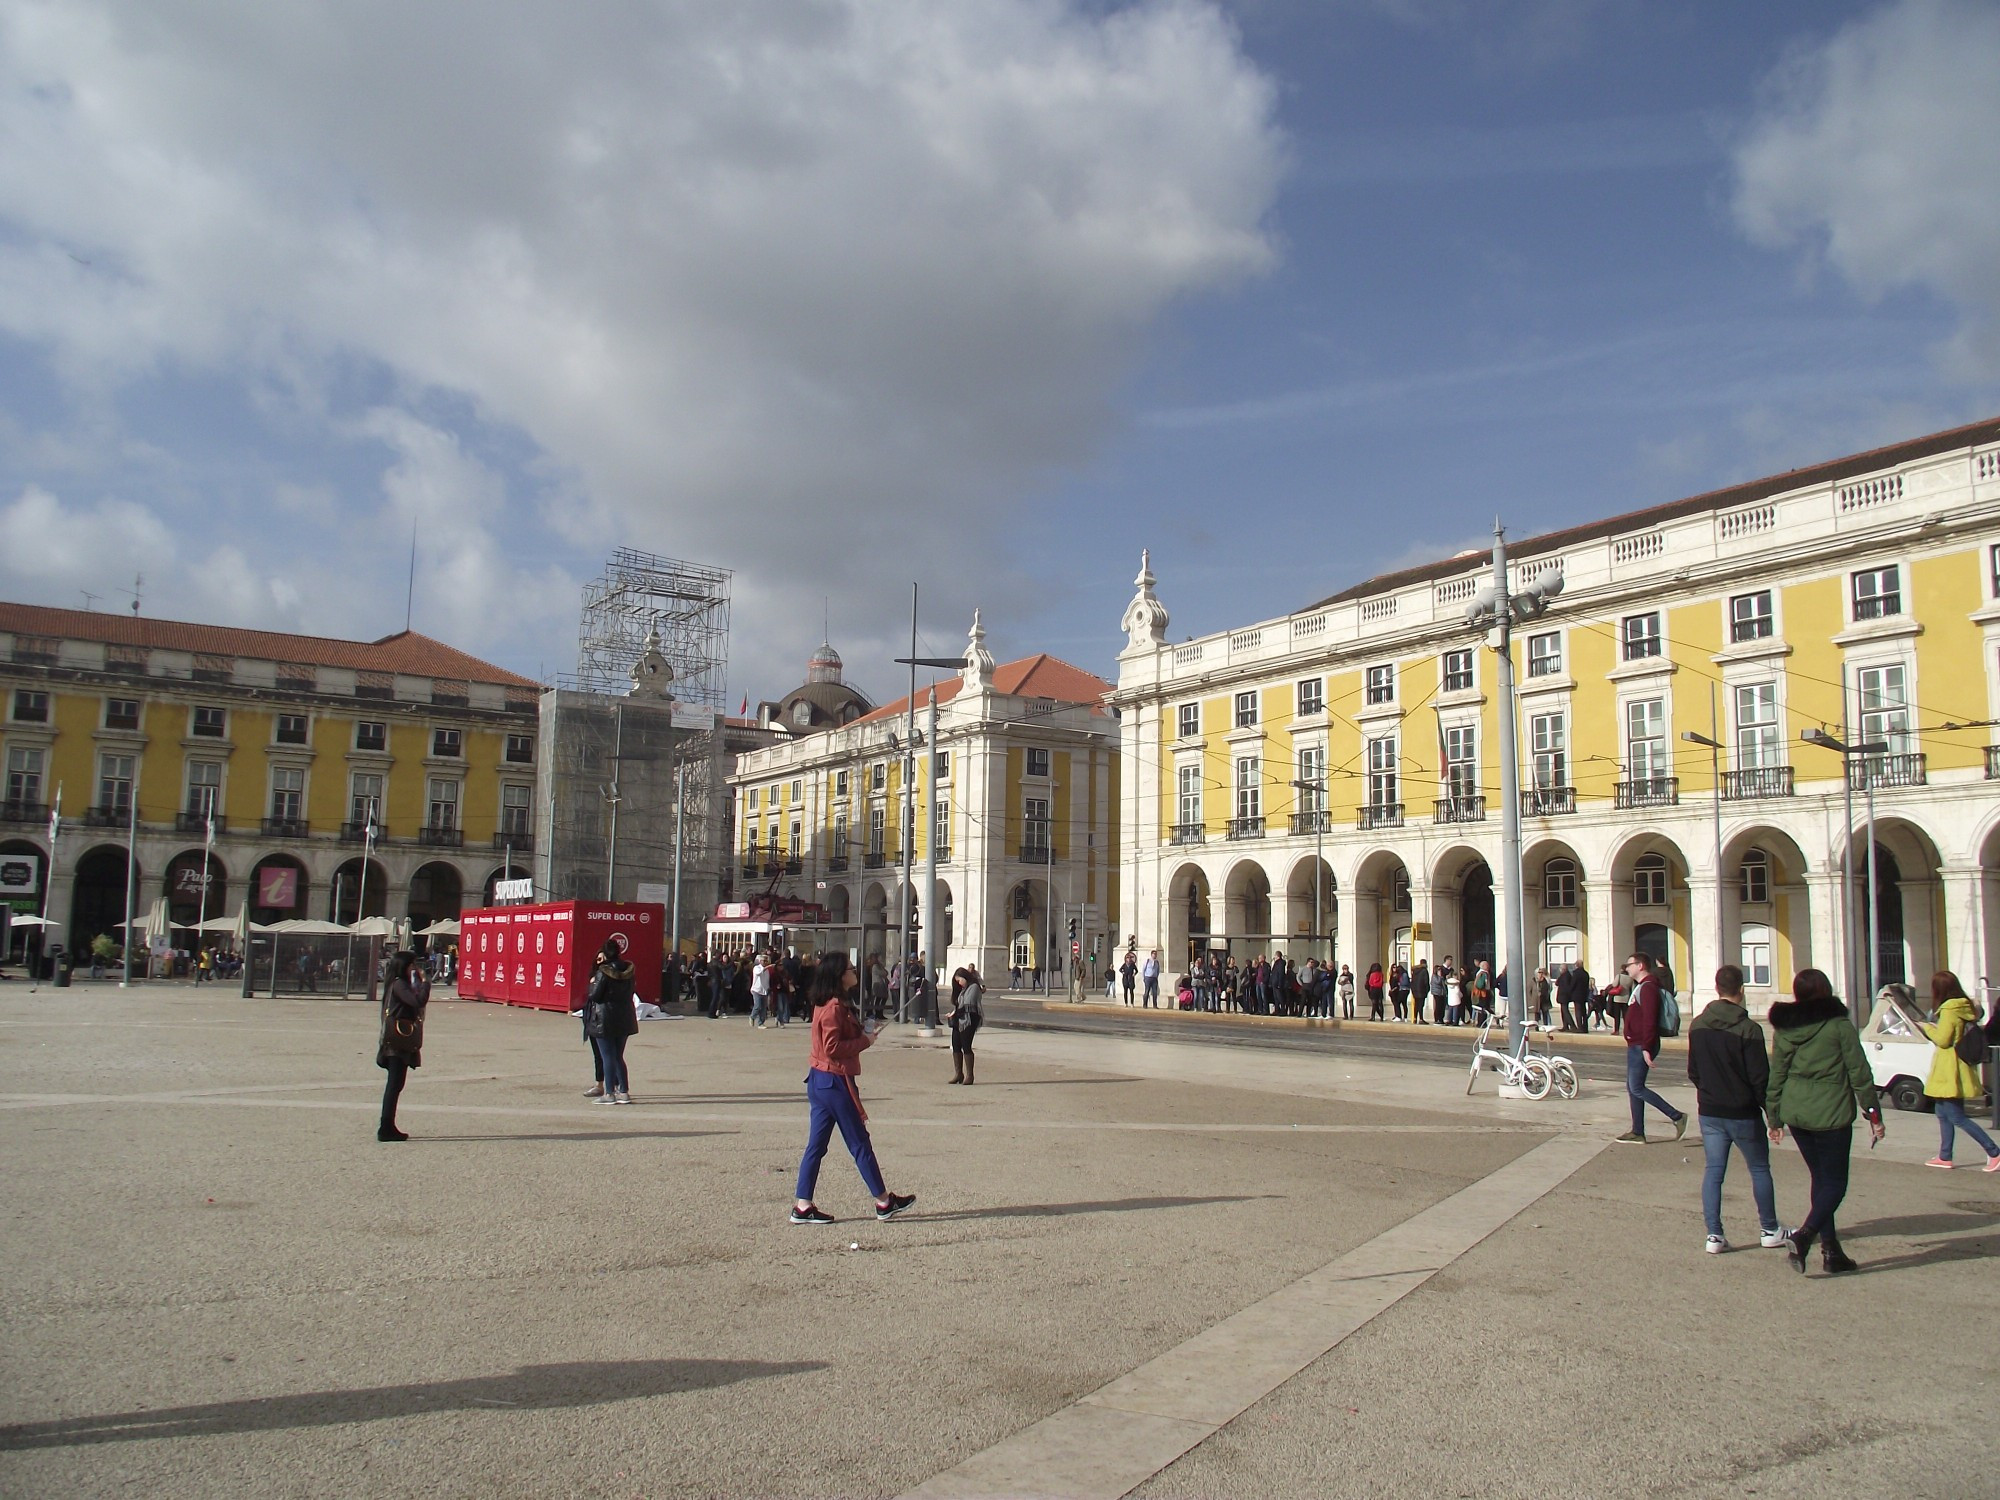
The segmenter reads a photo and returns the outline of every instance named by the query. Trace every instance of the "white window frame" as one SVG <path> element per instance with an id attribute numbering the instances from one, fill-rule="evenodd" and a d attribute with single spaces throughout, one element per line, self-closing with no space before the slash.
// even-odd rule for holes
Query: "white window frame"
<path id="1" fill-rule="evenodd" d="M 462 804 L 463 784 L 459 778 L 443 776 L 428 778 L 425 827 L 437 830 L 456 830 L 461 827 L 460 812 Z"/>
<path id="2" fill-rule="evenodd" d="M 1774 680 L 1731 684 L 1731 706 L 1734 725 L 1733 748 L 1738 771 L 1774 768 L 1783 764 L 1785 747 L 1782 729 L 1782 714 L 1778 701 L 1778 683 Z"/>
<path id="3" fill-rule="evenodd" d="M 1235 759 L 1235 817 L 1239 820 L 1257 819 L 1262 816 L 1261 794 L 1263 777 L 1261 756 L 1240 756 Z"/>
<path id="4" fill-rule="evenodd" d="M 1758 846 L 1745 851 L 1738 863 L 1738 896 L 1740 904 L 1761 906 L 1770 904 L 1771 864 L 1767 851 Z"/>
<path id="5" fill-rule="evenodd" d="M 1530 723 L 1534 788 L 1539 791 L 1571 786 L 1569 775 L 1567 716 L 1563 710 L 1532 715 Z"/>
<path id="6" fill-rule="evenodd" d="M 1366 668 L 1364 674 L 1364 702 L 1366 706 L 1392 705 L 1396 700 L 1396 666 L 1392 663 L 1372 665 Z"/>
<path id="7" fill-rule="evenodd" d="M 1030 777 L 1047 778 L 1052 774 L 1052 752 L 1046 747 L 1032 746 L 1026 748 L 1024 756 L 1025 774 Z"/>
<path id="8" fill-rule="evenodd" d="M 1739 966 L 1743 969 L 1745 987 L 1767 988 L 1771 985 L 1774 947 L 1772 929 L 1767 923 L 1745 923 L 1741 928 L 1739 936 Z"/>
<path id="9" fill-rule="evenodd" d="M 1296 780 L 1302 784 L 1295 788 L 1297 810 L 1303 814 L 1312 814 L 1324 811 L 1327 804 L 1326 769 L 1327 754 L 1325 745 L 1306 745 L 1298 747 L 1296 754 Z"/>
<path id="10" fill-rule="evenodd" d="M 1177 826 L 1200 828 L 1203 824 L 1203 768 L 1198 764 L 1191 763 L 1176 768 Z"/>
<path id="11" fill-rule="evenodd" d="M 1579 910 L 1579 874 L 1576 862 L 1566 856 L 1553 856 L 1545 862 L 1542 874 L 1542 903 L 1545 909 L 1558 910 Z"/>
<path id="12" fill-rule="evenodd" d="M 130 812 L 136 791 L 136 755 L 122 752 L 102 752 L 98 757 L 98 784 L 95 805 L 98 809 L 115 811 L 123 815 Z M 122 793 L 114 789 L 123 787 Z"/>
<path id="13" fill-rule="evenodd" d="M 1397 734 L 1391 733 L 1370 738 L 1365 745 L 1368 806 L 1379 808 L 1393 806 L 1401 803 L 1400 767 L 1400 740 Z"/>
<path id="14" fill-rule="evenodd" d="M 1627 779 L 1633 781 L 1655 781 L 1672 776 L 1670 744 L 1667 733 L 1666 700 L 1662 697 L 1630 698 L 1624 703 L 1626 768 Z"/>
<path id="15" fill-rule="evenodd" d="M 1252 728 L 1257 726 L 1260 721 L 1259 694 L 1254 690 L 1235 693 L 1234 698 L 1233 724 L 1237 729 Z"/>
<path id="16" fill-rule="evenodd" d="M 1621 619 L 1620 630 L 1621 660 L 1627 662 L 1658 658 L 1664 654 L 1663 618 L 1661 611 L 1654 610 L 1625 616 Z"/>
<path id="17" fill-rule="evenodd" d="M 1726 603 L 1726 626 L 1728 643 L 1734 645 L 1774 638 L 1776 631 L 1775 590 L 1762 589 L 1731 596 Z"/>
<path id="18" fill-rule="evenodd" d="M 268 798 L 270 819 L 295 822 L 304 821 L 306 814 L 307 772 L 304 766 L 279 763 L 270 767 Z"/>
<path id="19" fill-rule="evenodd" d="M 1478 726 L 1476 721 L 1443 725 L 1443 734 L 1441 778 L 1446 798 L 1461 800 L 1479 796 L 1478 747 Z"/>
<path id="20" fill-rule="evenodd" d="M 1296 717 L 1307 718 L 1319 716 L 1325 712 L 1324 678 L 1315 676 L 1297 680 L 1295 687 Z"/>
<path id="21" fill-rule="evenodd" d="M 221 812 L 223 804 L 223 789 L 226 770 L 224 761 L 190 758 L 184 763 L 184 794 L 183 805 L 190 816 L 204 818 Z M 212 779 L 205 776 L 197 780 L 197 771 L 213 773 Z"/>
<path id="22" fill-rule="evenodd" d="M 5 801 L 17 805 L 39 805 L 45 802 L 47 753 L 42 746 L 19 745 L 7 747 Z"/>
<path id="23" fill-rule="evenodd" d="M 1910 670 L 1906 663 L 1892 660 L 1858 667 L 1855 672 L 1855 688 L 1859 722 L 1859 743 L 1887 740 L 1887 755 L 1909 754 L 1914 742 L 1909 686 Z M 1874 692 L 1869 691 L 1871 675 L 1878 680 Z M 1889 697 L 1889 679 L 1893 673 L 1894 693 Z"/>
<path id="24" fill-rule="evenodd" d="M 1632 898 L 1634 906 L 1665 907 L 1670 904 L 1671 868 L 1664 855 L 1651 853 L 1640 857 L 1635 863 Z"/>
<path id="25" fill-rule="evenodd" d="M 500 822 L 499 832 L 525 834 L 533 830 L 533 787 L 527 783 L 507 782 L 501 785 Z M 509 797 L 519 793 L 519 801 L 510 802 Z"/>
<path id="26" fill-rule="evenodd" d="M 1177 705 L 1176 714 L 1176 738 L 1184 740 L 1199 738 L 1201 732 L 1200 725 L 1200 702 L 1190 702 Z"/>
<path id="27" fill-rule="evenodd" d="M 1870 569 L 1859 569 L 1850 574 L 1850 619 L 1857 624 L 1876 619 L 1894 618 L 1904 614 L 1901 564 L 1891 563 Z"/>
<path id="28" fill-rule="evenodd" d="M 1528 635 L 1526 647 L 1527 659 L 1526 671 L 1529 678 L 1560 676 L 1563 672 L 1563 644 L 1561 631 L 1547 631 Z"/>
<path id="29" fill-rule="evenodd" d="M 1477 685 L 1477 652 L 1470 647 L 1443 653 L 1440 665 L 1441 691 L 1447 693 L 1473 691 Z M 1462 673 L 1454 671 L 1454 662 L 1462 667 Z M 1453 680 L 1460 676 L 1463 680 Z"/>

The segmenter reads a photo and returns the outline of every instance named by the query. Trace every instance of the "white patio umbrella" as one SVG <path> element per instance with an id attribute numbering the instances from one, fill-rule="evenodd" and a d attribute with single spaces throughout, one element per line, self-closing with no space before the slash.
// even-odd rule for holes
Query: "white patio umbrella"
<path id="1" fill-rule="evenodd" d="M 36 915 L 16 915 L 11 920 L 11 925 L 15 927 L 26 927 L 47 928 L 56 927 L 57 923 L 49 919 Z"/>
<path id="2" fill-rule="evenodd" d="M 396 920 L 383 916 L 374 916 L 362 919 L 344 930 L 358 937 L 393 937 L 397 930 Z"/>
<path id="3" fill-rule="evenodd" d="M 348 928 L 332 922 L 318 919 L 292 919 L 276 923 L 266 931 L 296 935 L 347 935 Z"/>
<path id="4" fill-rule="evenodd" d="M 456 919 L 447 918 L 439 920 L 420 930 L 420 935 L 431 937 L 456 936 L 460 934 L 460 922 Z"/>

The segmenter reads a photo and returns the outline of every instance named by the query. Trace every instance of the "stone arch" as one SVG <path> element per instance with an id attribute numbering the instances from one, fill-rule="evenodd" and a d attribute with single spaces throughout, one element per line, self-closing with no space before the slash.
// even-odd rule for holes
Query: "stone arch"
<path id="1" fill-rule="evenodd" d="M 889 935 L 892 919 L 889 890 L 881 880 L 872 880 L 865 885 L 862 892 L 860 945 L 863 953 L 863 968 L 870 959 L 881 959 L 887 964 L 886 957 L 893 945 Z"/>
<path id="2" fill-rule="evenodd" d="M 946 965 L 946 957 L 956 940 L 956 916 L 954 892 L 948 879 L 940 875 L 933 886 L 936 916 L 939 930 L 933 934 L 927 934 L 923 947 L 928 951 L 933 968 Z"/>
<path id="3" fill-rule="evenodd" d="M 345 861 L 337 867 L 328 883 L 328 902 L 329 920 L 345 925 L 365 917 L 386 916 L 389 884 L 387 872 L 379 862 L 370 859 L 365 863 L 359 855 Z M 487 905 L 491 905 L 491 884 L 489 880 Z"/>
<path id="4" fill-rule="evenodd" d="M 90 849 L 79 858 L 74 866 L 71 917 L 67 947 L 72 953 L 87 953 L 93 939 L 105 934 L 117 942 L 122 936 L 121 925 L 126 919 L 127 891 L 127 854 L 123 845 L 101 844 Z"/>
<path id="5" fill-rule="evenodd" d="M 1876 896 L 1874 910 L 1877 940 L 1872 969 L 1868 962 L 1869 905 L 1867 899 L 1868 865 L 1865 824 L 1857 824 L 1850 842 L 1853 871 L 1855 973 L 1849 982 L 1857 994 L 1867 994 L 1884 982 L 1902 982 L 1925 986 L 1931 973 L 1945 966 L 1945 921 L 1941 856 L 1937 840 L 1915 820 L 1903 815 L 1877 816 L 1875 823 Z"/>
<path id="6" fill-rule="evenodd" d="M 851 922 L 852 896 L 848 888 L 843 885 L 834 885 L 827 894 L 827 903 L 831 924 L 844 926 Z"/>
<path id="7" fill-rule="evenodd" d="M 1458 843 L 1445 847 L 1433 860 L 1428 874 L 1429 915 L 1432 933 L 1428 956 L 1441 960 L 1449 955 L 1459 967 L 1468 969 L 1484 958 L 1496 973 L 1501 965 L 1494 878 L 1485 853 L 1470 844 Z"/>
<path id="8" fill-rule="evenodd" d="M 1405 945 L 1416 913 L 1411 874 L 1400 852 L 1378 848 L 1367 853 L 1357 865 L 1352 895 L 1354 933 L 1351 964 L 1358 980 L 1372 964 L 1380 963 L 1386 971 L 1397 958 L 1399 942 Z"/>
<path id="9" fill-rule="evenodd" d="M 1173 872 L 1167 883 L 1167 954 L 1176 962 L 1190 963 L 1207 951 L 1210 938 L 1215 929 L 1211 889 L 1207 873 L 1200 865 L 1191 862 L 1182 865 Z"/>
<path id="10" fill-rule="evenodd" d="M 1621 958 L 1631 951 L 1643 951 L 1669 967 L 1675 990 L 1686 991 L 1694 978 L 1693 922 L 1689 859 L 1676 841 L 1654 829 L 1637 829 L 1618 842 L 1611 851 L 1608 864 L 1611 893 L 1612 931 Z"/>
<path id="11" fill-rule="evenodd" d="M 420 928 L 436 921 L 457 917 L 463 905 L 463 877 L 457 866 L 437 859 L 420 866 L 412 875 L 409 882 L 406 911 L 414 927 Z"/>
<path id="12" fill-rule="evenodd" d="M 1270 878 L 1258 860 L 1244 857 L 1229 870 L 1224 883 L 1224 931 L 1238 957 L 1268 950 L 1271 942 L 1273 908 Z"/>
<path id="13" fill-rule="evenodd" d="M 1303 856 L 1294 863 L 1285 883 L 1286 908 L 1283 924 L 1288 955 L 1301 965 L 1309 957 L 1317 956 L 1323 964 L 1331 960 L 1338 924 L 1338 883 L 1329 863 L 1316 854 Z"/>
<path id="14" fill-rule="evenodd" d="M 170 919 L 174 926 L 190 928 L 227 912 L 227 871 L 219 857 L 209 850 L 205 862 L 203 848 L 192 848 L 175 855 L 165 867 L 161 891 L 168 903 Z"/>
<path id="15" fill-rule="evenodd" d="M 0 856 L 5 858 L 7 869 L 22 879 L 10 879 L 0 884 L 0 899 L 31 901 L 33 913 L 40 914 L 45 902 L 49 869 L 46 852 L 34 841 L 23 839 L 0 840 Z M 11 951 L 25 956 L 54 946 L 55 940 L 46 929 L 22 926 L 12 929 L 9 944 Z"/>
<path id="16" fill-rule="evenodd" d="M 1721 918 L 1722 962 L 1736 964 L 1745 970 L 1746 997 L 1757 1014 L 1788 991 L 1791 976 L 1804 967 L 1817 966 L 1810 859 L 1792 834 L 1767 822 L 1748 822 L 1727 831 L 1723 845 L 1717 895 Z M 1704 964 L 1697 983 L 1710 972 Z"/>
<path id="17" fill-rule="evenodd" d="M 1593 930 L 1588 918 L 1593 882 L 1575 845 L 1559 837 L 1541 837 L 1524 846 L 1522 899 L 1527 949 L 1531 955 L 1539 955 L 1549 943 L 1551 929 L 1574 929 L 1580 942 L 1582 967 L 1601 977 L 1615 974 L 1619 956 L 1609 951 L 1618 941 L 1611 932 Z M 1566 862 L 1568 875 L 1566 883 L 1560 872 Z M 1555 899 L 1564 894 L 1569 900 Z"/>

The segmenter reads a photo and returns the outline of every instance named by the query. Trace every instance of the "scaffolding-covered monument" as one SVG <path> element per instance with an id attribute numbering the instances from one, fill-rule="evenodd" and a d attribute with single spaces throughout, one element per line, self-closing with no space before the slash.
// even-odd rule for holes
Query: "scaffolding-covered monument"
<path id="1" fill-rule="evenodd" d="M 667 909 L 673 939 L 694 941 L 721 894 L 726 843 L 726 767 L 722 723 L 726 678 L 731 573 L 621 547 L 583 592 L 577 673 L 543 693 L 540 716 L 536 883 L 539 900 L 657 901 Z"/>

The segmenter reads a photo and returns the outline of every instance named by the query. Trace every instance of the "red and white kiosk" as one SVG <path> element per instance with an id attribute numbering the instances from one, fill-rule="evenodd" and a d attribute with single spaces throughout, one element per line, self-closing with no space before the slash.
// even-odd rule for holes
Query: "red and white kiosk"
<path id="1" fill-rule="evenodd" d="M 663 963 L 665 912 L 661 904 L 570 901 L 474 909 L 461 913 L 459 997 L 569 1013 L 581 1007 L 597 955 L 607 941 L 618 943 L 635 970 L 635 990 L 639 1000 L 658 1005 Z"/>

